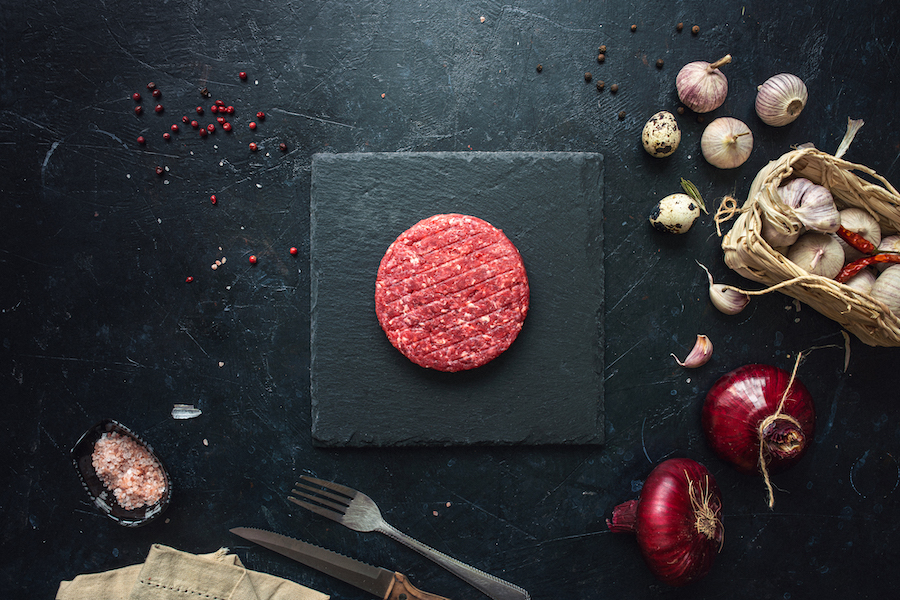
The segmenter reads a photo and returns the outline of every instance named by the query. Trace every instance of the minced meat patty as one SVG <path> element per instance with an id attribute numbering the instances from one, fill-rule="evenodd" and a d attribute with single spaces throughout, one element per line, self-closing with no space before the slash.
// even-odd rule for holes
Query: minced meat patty
<path id="1" fill-rule="evenodd" d="M 529 288 L 526 272 L 519 251 L 501 231 L 480 218 L 457 214 L 439 214 L 421 221 L 403 233 L 391 244 L 381 262 L 376 279 L 375 294 L 376 315 L 390 342 L 410 360 L 423 367 L 450 372 L 475 368 L 490 362 L 510 346 L 520 331 L 529 307 Z"/>

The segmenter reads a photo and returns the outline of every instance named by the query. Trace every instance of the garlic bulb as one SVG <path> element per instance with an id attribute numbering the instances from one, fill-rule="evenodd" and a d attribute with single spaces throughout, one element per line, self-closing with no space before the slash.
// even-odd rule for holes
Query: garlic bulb
<path id="1" fill-rule="evenodd" d="M 719 67 L 732 61 L 730 54 L 713 63 L 709 63 L 705 61 L 697 61 L 686 64 L 679 72 L 676 78 L 676 86 L 679 98 L 688 108 L 699 113 L 705 113 L 714 110 L 723 104 L 728 92 L 727 78 L 719 71 Z"/>
<path id="2" fill-rule="evenodd" d="M 739 291 L 734 288 L 721 284 L 715 284 L 712 276 L 709 270 L 701 263 L 697 260 L 698 265 L 706 272 L 709 283 L 709 296 L 712 303 L 717 309 L 725 314 L 732 315 L 740 313 L 749 303 L 750 297 L 746 294 Z"/>
<path id="3" fill-rule="evenodd" d="M 879 244 L 877 245 L 876 254 L 895 253 L 900 253 L 900 235 L 895 234 L 882 238 Z M 882 272 L 890 266 L 890 263 L 879 263 L 874 266 L 880 272 Z"/>
<path id="4" fill-rule="evenodd" d="M 709 163 L 718 168 L 727 169 L 738 167 L 746 161 L 752 151 L 753 143 L 753 136 L 749 128 L 740 120 L 730 117 L 719 117 L 707 125 L 701 137 L 701 150 L 704 157 Z"/>
<path id="5" fill-rule="evenodd" d="M 871 269 L 868 268 L 861 271 L 856 275 L 847 280 L 844 284 L 864 294 L 870 294 L 876 280 L 876 276 Z"/>
<path id="6" fill-rule="evenodd" d="M 808 97 L 807 87 L 799 77 L 787 73 L 783 73 L 770 78 L 757 88 L 758 92 L 755 103 L 756 112 L 762 121 L 771 126 L 784 126 L 794 121 L 806 105 Z"/>
<path id="7" fill-rule="evenodd" d="M 839 211 L 840 219 L 840 225 L 846 229 L 862 236 L 877 248 L 881 241 L 881 229 L 877 220 L 868 212 L 862 209 L 853 207 Z M 864 256 L 864 253 L 854 248 L 848 244 L 842 238 L 837 238 L 845 253 L 845 262 L 851 262 Z"/>
<path id="8" fill-rule="evenodd" d="M 844 264 L 844 255 L 840 245 L 833 237 L 825 233 L 813 232 L 807 232 L 800 236 L 796 242 L 788 250 L 787 258 L 804 270 L 811 274 L 818 275 L 832 279 L 840 272 Z"/>
<path id="9" fill-rule="evenodd" d="M 706 335 L 698 334 L 694 347 L 684 361 L 679 360 L 674 354 L 670 354 L 680 366 L 688 368 L 694 368 L 699 367 L 705 364 L 711 359 L 713 350 L 712 343 Z"/>
<path id="10" fill-rule="evenodd" d="M 877 277 L 870 293 L 872 298 L 883 303 L 896 315 L 900 316 L 900 265 L 894 264 L 888 268 Z"/>
<path id="11" fill-rule="evenodd" d="M 804 178 L 796 178 L 781 186 L 778 191 L 783 203 L 792 209 L 796 216 L 806 228 L 825 233 L 837 231 L 841 224 L 841 218 L 830 191 L 823 186 L 818 185 Z"/>

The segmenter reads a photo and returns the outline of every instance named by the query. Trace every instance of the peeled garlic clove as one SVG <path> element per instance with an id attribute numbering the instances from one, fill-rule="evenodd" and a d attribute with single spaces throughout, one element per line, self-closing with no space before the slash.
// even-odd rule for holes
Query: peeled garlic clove
<path id="1" fill-rule="evenodd" d="M 755 111 L 762 121 L 771 126 L 784 126 L 794 121 L 806 105 L 808 98 L 808 90 L 803 81 L 797 76 L 787 73 L 783 73 L 771 77 L 757 88 L 758 92 L 755 103 Z"/>
<path id="2" fill-rule="evenodd" d="M 714 110 L 723 104 L 727 95 L 728 87 L 727 78 L 718 68 L 731 62 L 732 58 L 730 54 L 713 63 L 709 63 L 705 61 L 697 61 L 686 64 L 679 72 L 676 78 L 676 87 L 679 98 L 687 107 L 698 113 L 705 113 Z"/>
<path id="3" fill-rule="evenodd" d="M 679 234 L 687 232 L 700 214 L 700 208 L 697 202 L 686 194 L 676 193 L 665 197 L 654 207 L 649 216 L 650 223 L 657 230 L 668 233 Z"/>
<path id="4" fill-rule="evenodd" d="M 752 150 L 753 144 L 753 136 L 748 126 L 741 121 L 732 117 L 719 117 L 706 126 L 701 137 L 701 150 L 704 157 L 713 166 L 724 169 L 736 168 L 747 160 Z"/>
<path id="5" fill-rule="evenodd" d="M 680 366 L 688 368 L 697 368 L 707 363 L 711 358 L 713 350 L 712 343 L 706 335 L 699 334 L 697 337 L 694 347 L 684 361 L 679 360 L 674 354 L 670 354 Z"/>
<path id="6" fill-rule="evenodd" d="M 726 285 L 714 283 L 713 277 L 708 269 L 701 263 L 697 261 L 699 266 L 705 271 L 708 277 L 709 285 L 709 296 L 712 303 L 719 311 L 725 314 L 732 315 L 740 313 L 750 302 L 750 296 Z"/>

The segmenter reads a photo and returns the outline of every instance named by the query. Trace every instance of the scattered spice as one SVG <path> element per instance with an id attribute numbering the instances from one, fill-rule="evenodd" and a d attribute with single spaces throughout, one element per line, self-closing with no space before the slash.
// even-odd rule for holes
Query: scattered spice
<path id="1" fill-rule="evenodd" d="M 155 112 L 160 113 L 162 113 L 164 109 L 162 105 L 161 104 L 157 104 L 155 107 Z"/>
<path id="2" fill-rule="evenodd" d="M 682 106 L 679 106 L 677 109 L 677 113 L 680 115 L 684 114 L 685 110 L 686 109 Z"/>
<path id="3" fill-rule="evenodd" d="M 605 85 L 604 81 L 600 80 L 598 80 L 596 84 L 596 87 L 598 91 L 602 91 L 604 89 Z"/>
<path id="4" fill-rule="evenodd" d="M 296 247 L 292 247 L 289 249 L 289 253 L 293 256 L 297 256 L 298 254 L 298 250 Z"/>
<path id="5" fill-rule="evenodd" d="M 659 69 L 663 68 L 664 64 L 664 60 L 662 59 L 658 59 L 656 62 L 656 67 Z"/>
<path id="6" fill-rule="evenodd" d="M 585 72 L 584 77 L 584 78 L 586 82 L 590 82 L 592 79 L 592 74 L 589 72 Z"/>
<path id="7" fill-rule="evenodd" d="M 172 124 L 170 130 L 175 133 L 179 132 L 179 126 L 176 124 Z"/>
<path id="8" fill-rule="evenodd" d="M 105 487 L 113 492 L 119 505 L 128 511 L 154 504 L 162 498 L 166 488 L 165 477 L 160 464 L 146 448 L 131 437 L 114 432 L 109 432 L 103 434 L 95 444 L 92 456 L 92 466 Z"/>
<path id="9" fill-rule="evenodd" d="M 257 264 L 258 260 L 256 256 L 255 255 L 251 255 L 248 260 L 251 265 L 253 265 Z"/>
<path id="10" fill-rule="evenodd" d="M 196 108 L 196 112 L 198 115 L 202 115 L 204 114 L 204 110 L 202 106 L 197 106 Z"/>
<path id="11" fill-rule="evenodd" d="M 676 30 L 679 32 L 681 32 L 682 31 L 684 26 L 683 22 L 679 22 L 676 26 Z"/>
<path id="12" fill-rule="evenodd" d="M 637 28 L 637 26 L 636 24 L 632 24 L 630 29 L 631 29 L 632 32 L 636 32 Z"/>
<path id="13" fill-rule="evenodd" d="M 695 35 L 699 34 L 700 29 L 698 25 L 694 25 L 691 30 L 691 32 L 694 36 Z"/>
<path id="14" fill-rule="evenodd" d="M 189 119 L 186 115 L 182 117 L 182 121 L 184 124 L 188 124 L 189 123 Z"/>
<path id="15" fill-rule="evenodd" d="M 287 152 L 287 147 L 286 143 L 283 142 L 279 144 L 279 148 L 281 152 Z"/>
<path id="16" fill-rule="evenodd" d="M 170 141 L 171 138 L 171 134 L 169 132 L 165 132 L 164 134 L 163 132 L 163 139 L 166 141 Z"/>
<path id="17" fill-rule="evenodd" d="M 216 105 L 212 105 L 210 108 L 210 111 L 214 114 L 218 113 L 219 109 L 220 108 Z"/>
<path id="18" fill-rule="evenodd" d="M 212 134 L 214 133 L 216 129 L 214 124 L 208 124 L 206 128 L 206 129 L 208 133 Z"/>
<path id="19" fill-rule="evenodd" d="M 194 120 L 193 119 L 190 123 L 191 127 L 195 129 L 196 129 L 200 126 L 199 125 L 198 121 Z"/>
<path id="20" fill-rule="evenodd" d="M 144 145 L 146 142 L 146 138 L 145 140 L 144 136 L 138 136 L 136 140 L 138 144 Z"/>
<path id="21" fill-rule="evenodd" d="M 232 126 L 231 123 L 225 122 L 223 122 L 222 125 L 223 130 L 227 132 L 229 132 L 232 130 Z"/>
<path id="22" fill-rule="evenodd" d="M 598 53 L 597 59 L 598 63 L 603 63 L 605 60 L 605 55 L 604 53 L 600 53 L 599 55 Z"/>
<path id="23" fill-rule="evenodd" d="M 697 122 L 701 124 L 705 122 L 705 119 L 703 115 L 698 115 L 697 120 Z"/>
<path id="24" fill-rule="evenodd" d="M 221 124 L 225 123 L 225 117 L 221 116 L 220 116 L 216 119 L 219 124 Z"/>
<path id="25" fill-rule="evenodd" d="M 538 64 L 536 68 L 536 69 L 538 73 L 542 72 L 543 66 L 542 68 L 542 64 Z"/>
<path id="26" fill-rule="evenodd" d="M 208 132 L 206 128 L 200 128 L 199 132 L 200 137 L 204 138 L 207 136 Z"/>
<path id="27" fill-rule="evenodd" d="M 136 102 L 140 102 L 142 98 L 140 93 L 135 92 L 134 94 L 133 92 L 132 99 Z"/>
<path id="28" fill-rule="evenodd" d="M 258 147 L 256 143 L 255 142 L 251 142 L 250 144 L 249 142 L 249 149 L 254 152 L 258 151 Z"/>
<path id="29" fill-rule="evenodd" d="M 187 276 L 185 280 L 186 283 L 192 283 L 194 280 L 195 279 L 191 276 Z"/>
<path id="30" fill-rule="evenodd" d="M 207 87 L 205 87 L 200 90 L 200 95 L 205 98 L 209 98 L 211 94 L 210 93 Z"/>
<path id="31" fill-rule="evenodd" d="M 598 51 L 601 54 L 606 54 L 607 52 L 607 46 L 604 44 L 599 46 Z"/>
<path id="32" fill-rule="evenodd" d="M 610 87 L 610 91 L 613 93 L 617 93 L 619 88 L 618 84 L 612 84 Z"/>
<path id="33" fill-rule="evenodd" d="M 152 92 L 152 96 L 155 98 L 160 98 L 161 96 L 161 90 L 158 89 L 154 89 Z"/>
<path id="34" fill-rule="evenodd" d="M 224 101 L 220 99 L 216 99 L 214 103 L 217 107 L 223 107 L 224 105 Z"/>
<path id="35" fill-rule="evenodd" d="M 252 122 L 252 120 L 248 125 L 251 130 L 255 130 L 257 127 L 257 126 L 256 122 Z"/>
<path id="36" fill-rule="evenodd" d="M 162 166 L 156 166 L 155 171 L 158 176 L 162 176 L 164 174 L 165 170 Z"/>
<path id="37" fill-rule="evenodd" d="M 618 115 L 619 120 L 623 120 L 626 116 L 626 112 L 623 110 L 624 111 L 620 111 Z"/>
<path id="38" fill-rule="evenodd" d="M 138 115 L 142 114 L 142 106 L 139 105 L 134 107 L 134 111 L 136 115 Z"/>
<path id="39" fill-rule="evenodd" d="M 152 91 L 153 90 L 156 88 L 156 84 L 153 82 L 149 82 L 146 87 L 147 87 L 147 89 Z"/>
<path id="40" fill-rule="evenodd" d="M 256 116 L 259 121 L 261 121 L 265 120 L 266 115 L 265 114 L 263 111 L 258 111 L 260 112 L 257 112 Z"/>
<path id="41" fill-rule="evenodd" d="M 229 105 L 226 109 L 227 114 L 232 115 L 235 113 L 235 109 L 234 106 Z"/>
<path id="42" fill-rule="evenodd" d="M 239 73 L 239 77 L 242 81 L 246 81 L 247 79 L 247 73 L 242 71 L 240 72 Z"/>
<path id="43" fill-rule="evenodd" d="M 216 205 L 217 203 L 217 196 L 214 194 L 210 196 L 210 200 L 213 205 Z"/>

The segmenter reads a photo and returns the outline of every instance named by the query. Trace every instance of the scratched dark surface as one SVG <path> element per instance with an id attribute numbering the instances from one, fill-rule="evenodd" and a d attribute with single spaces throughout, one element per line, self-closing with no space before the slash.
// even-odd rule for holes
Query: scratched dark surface
<path id="1" fill-rule="evenodd" d="M 231 546 L 248 565 L 351 600 L 366 594 L 231 537 L 229 526 L 272 528 L 406 574 L 420 587 L 451 598 L 475 597 L 475 591 L 430 562 L 378 534 L 357 534 L 295 509 L 284 498 L 294 478 L 305 472 L 355 485 L 378 500 L 388 520 L 424 542 L 526 588 L 534 598 L 734 598 L 883 597 L 896 590 L 900 512 L 898 484 L 900 352 L 853 343 L 846 373 L 841 332 L 832 322 L 778 294 L 760 298 L 738 317 L 724 317 L 709 306 L 700 260 L 723 282 L 745 283 L 724 266 L 712 218 L 704 217 L 687 236 L 663 238 L 650 230 L 645 214 L 685 176 L 707 197 L 743 196 L 758 169 L 799 142 L 834 151 L 851 116 L 867 121 L 847 155 L 900 184 L 899 5 L 891 0 L 768 2 L 449 2 L 76 2 L 0 2 L 0 229 L 0 382 L 3 394 L 0 589 L 4 598 L 52 597 L 61 579 L 138 563 L 154 541 L 196 553 Z M 321 449 L 312 445 L 309 392 L 309 203 L 311 157 L 317 152 L 471 151 L 595 151 L 605 155 L 605 446 Z M 798 372 L 815 398 L 820 420 L 814 447 L 797 467 L 775 477 L 776 507 L 768 510 L 760 480 L 738 474 L 711 454 L 698 425 L 701 397 L 720 375 L 750 361 L 791 368 L 797 352 L 818 346 Z M 710 467 L 725 495 L 725 544 L 709 577 L 685 589 L 670 589 L 652 579 L 631 538 L 608 534 L 604 523 L 615 503 L 634 497 L 653 465 L 669 455 L 693 457 Z M 143 529 L 124 529 L 92 509 L 69 462 L 68 451 L 84 430 L 103 418 L 115 418 L 145 436 L 168 464 L 177 487 L 165 518 Z M 757 141 L 749 162 L 734 171 L 716 171 L 699 158 L 700 123 L 682 116 L 683 146 L 668 160 L 653 160 L 640 148 L 640 130 L 651 113 L 678 107 L 673 84 L 678 67 L 691 60 L 713 60 L 731 52 L 729 97 L 715 115 L 734 115 L 750 123 Z M 757 84 L 782 70 L 798 74 L 810 86 L 810 104 L 794 124 L 780 130 L 762 126 L 751 108 Z M 234 132 L 203 139 L 188 129 L 166 144 L 160 136 L 174 121 L 217 98 L 236 107 Z M 684 371 L 668 354 L 685 355 L 699 332 L 715 342 L 715 358 L 700 370 Z M 174 403 L 196 404 L 203 416 L 175 422 L 169 414 Z M 165 113 L 155 114 L 145 84 L 160 86 Z M 583 80 L 586 70 L 608 84 L 603 93 Z M 268 115 L 254 133 L 246 125 L 259 109 Z M 133 115 L 135 90 L 144 94 L 144 115 Z M 702 28 L 697 36 L 674 30 L 679 21 Z M 610 47 L 604 64 L 594 58 L 601 42 Z"/>

